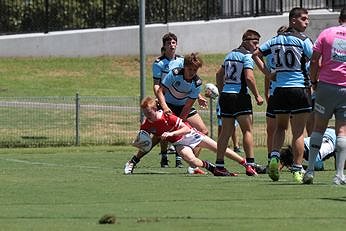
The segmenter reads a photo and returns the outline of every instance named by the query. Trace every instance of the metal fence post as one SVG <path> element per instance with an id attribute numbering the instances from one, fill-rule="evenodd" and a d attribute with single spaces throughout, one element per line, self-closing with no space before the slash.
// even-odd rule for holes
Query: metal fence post
<path id="1" fill-rule="evenodd" d="M 45 0 L 45 24 L 44 33 L 48 33 L 49 31 L 49 1 L 47 0 Z"/>
<path id="2" fill-rule="evenodd" d="M 106 16 L 106 8 L 107 10 L 106 5 L 107 4 L 106 0 L 103 0 L 103 14 L 102 18 L 103 22 L 103 28 L 106 28 L 107 27 Z"/>
<path id="3" fill-rule="evenodd" d="M 76 108 L 75 123 L 76 123 L 75 130 L 75 145 L 78 146 L 80 145 L 80 98 L 79 93 L 76 93 L 76 99 L 75 97 L 76 106 L 75 104 Z"/>
<path id="4" fill-rule="evenodd" d="M 210 96 L 210 101 L 209 105 L 211 106 L 209 106 L 210 110 L 210 136 L 213 140 L 213 112 L 214 114 L 213 109 L 213 100 Z"/>

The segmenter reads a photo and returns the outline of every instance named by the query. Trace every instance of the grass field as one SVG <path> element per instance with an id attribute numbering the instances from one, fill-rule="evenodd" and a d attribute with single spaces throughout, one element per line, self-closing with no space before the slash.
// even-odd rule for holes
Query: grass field
<path id="1" fill-rule="evenodd" d="M 100 96 L 140 96 L 140 64 L 138 56 L 129 56 L 127 57 L 105 57 L 83 58 L 0 58 L 0 97 L 13 96 L 74 96 L 78 91 L 81 96 L 85 95 Z M 205 55 L 201 54 L 204 60 L 204 66 L 200 69 L 199 74 L 205 83 L 210 82 L 215 83 L 215 74 L 223 61 L 225 54 L 211 54 Z M 152 90 L 152 75 L 151 66 L 156 57 L 149 55 L 146 59 L 146 90 L 148 95 L 153 95 Z M 256 68 L 256 74 L 259 88 L 263 93 L 263 76 Z"/>
<path id="2" fill-rule="evenodd" d="M 159 168 L 159 158 L 157 149 L 148 154 L 139 164 L 133 175 L 123 175 L 123 165 L 132 155 L 134 148 L 122 146 L 101 146 L 97 147 L 21 149 L 0 149 L 0 230 L 32 230 L 39 231 L 72 230 L 76 231 L 101 230 L 245 230 L 305 230 L 345 230 L 346 187 L 332 186 L 331 180 L 334 173 L 332 159 L 326 162 L 326 171 L 318 172 L 314 185 L 298 185 L 293 183 L 291 173 L 283 171 L 279 182 L 272 182 L 266 174 L 255 177 L 246 177 L 242 167 L 231 161 L 226 161 L 227 167 L 241 174 L 237 177 L 192 176 L 185 174 L 186 169 L 169 168 L 165 169 Z M 116 215 L 117 223 L 113 225 L 97 225 L 99 217 L 107 213 Z M 265 164 L 265 148 L 256 148 L 257 160 Z M 206 151 L 202 151 L 202 158 L 214 161 L 214 156 Z"/>

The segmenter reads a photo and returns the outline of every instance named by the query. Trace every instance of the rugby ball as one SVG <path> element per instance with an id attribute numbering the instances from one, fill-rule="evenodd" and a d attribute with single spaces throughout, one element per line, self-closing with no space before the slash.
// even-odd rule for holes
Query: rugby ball
<path id="1" fill-rule="evenodd" d="M 219 96 L 219 93 L 218 89 L 215 85 L 211 83 L 207 83 L 205 86 L 205 94 L 206 96 L 211 98 L 214 99 Z"/>
<path id="2" fill-rule="evenodd" d="M 149 133 L 143 130 L 140 130 L 138 133 L 136 138 L 133 143 L 133 146 L 137 147 L 140 151 L 145 152 L 145 153 L 150 151 L 152 144 L 152 139 Z"/>

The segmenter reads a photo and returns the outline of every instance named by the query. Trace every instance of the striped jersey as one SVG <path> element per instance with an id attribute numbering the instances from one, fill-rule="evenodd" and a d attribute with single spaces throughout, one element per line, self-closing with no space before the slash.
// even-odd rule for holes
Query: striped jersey
<path id="1" fill-rule="evenodd" d="M 313 45 L 311 40 L 306 36 L 304 34 L 300 33 L 292 28 L 289 28 L 287 31 L 279 33 L 271 39 L 266 42 L 259 47 L 259 49 L 263 54 L 265 56 L 271 54 L 273 55 L 274 66 L 273 67 L 276 73 L 276 87 L 310 87 L 310 80 L 308 74 L 308 64 L 310 59 L 312 55 L 312 49 Z"/>
<path id="2" fill-rule="evenodd" d="M 165 97 L 166 103 L 172 104 L 177 106 L 181 106 L 185 105 L 186 101 L 189 99 L 197 99 L 199 94 L 201 90 L 202 81 L 197 74 L 191 81 L 186 81 L 184 77 L 184 68 L 174 68 L 164 78 L 161 83 L 165 90 Z"/>

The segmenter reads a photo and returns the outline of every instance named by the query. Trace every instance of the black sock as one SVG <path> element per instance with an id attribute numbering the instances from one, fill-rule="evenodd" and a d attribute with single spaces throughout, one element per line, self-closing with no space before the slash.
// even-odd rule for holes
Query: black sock
<path id="1" fill-rule="evenodd" d="M 224 168 L 224 160 L 216 160 L 215 165 L 216 168 Z"/>
<path id="2" fill-rule="evenodd" d="M 176 155 L 176 160 L 182 160 L 182 157 L 177 154 Z"/>
<path id="3" fill-rule="evenodd" d="M 137 156 L 133 156 L 130 161 L 131 162 L 135 164 L 136 165 L 139 161 L 140 163 L 140 160 Z"/>
<path id="4" fill-rule="evenodd" d="M 246 158 L 246 161 L 248 165 L 254 165 L 255 161 L 255 159 L 253 158 Z"/>
<path id="5" fill-rule="evenodd" d="M 161 152 L 161 158 L 167 158 L 167 151 L 163 152 Z"/>
<path id="6" fill-rule="evenodd" d="M 202 160 L 203 164 L 203 167 L 209 171 L 213 173 L 214 173 L 215 167 L 216 166 L 208 161 Z"/>

